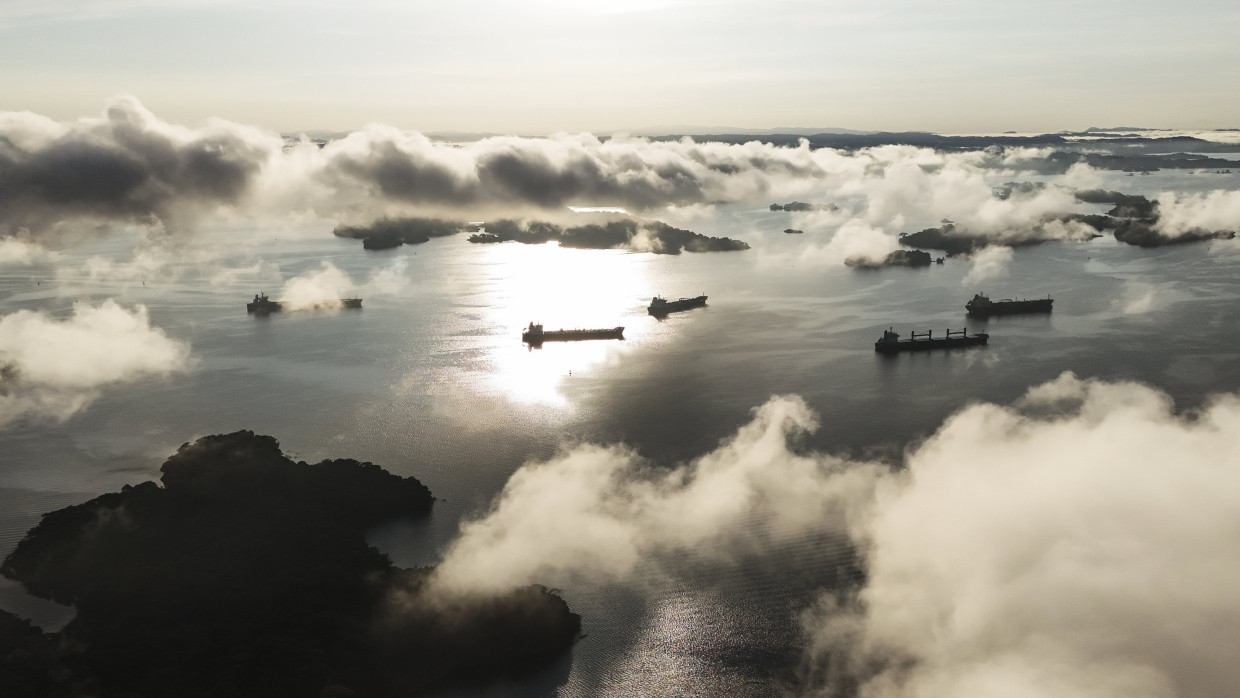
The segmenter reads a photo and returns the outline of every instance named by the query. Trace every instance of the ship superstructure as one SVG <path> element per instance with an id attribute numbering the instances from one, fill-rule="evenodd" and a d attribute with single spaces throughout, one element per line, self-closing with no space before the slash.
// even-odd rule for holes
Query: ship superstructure
<path id="1" fill-rule="evenodd" d="M 1033 299 L 1004 299 L 993 302 L 986 294 L 978 293 L 965 305 L 968 315 L 983 317 L 999 315 L 1029 313 L 1046 313 L 1052 310 L 1053 299 L 1049 298 Z"/>

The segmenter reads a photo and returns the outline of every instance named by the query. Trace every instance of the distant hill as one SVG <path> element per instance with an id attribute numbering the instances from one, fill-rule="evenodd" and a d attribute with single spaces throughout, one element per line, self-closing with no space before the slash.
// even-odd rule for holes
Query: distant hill
<path id="1" fill-rule="evenodd" d="M 833 148 L 849 150 L 886 145 L 908 145 L 945 150 L 978 150 L 992 145 L 1026 147 L 1062 146 L 1068 143 L 1067 139 L 1057 134 L 1047 134 L 1032 136 L 947 136 L 926 132 L 873 132 L 835 133 L 823 132 L 806 135 L 783 133 L 762 133 L 747 132 L 731 134 L 724 133 L 694 134 L 697 140 L 707 142 L 740 143 L 757 140 L 779 146 L 795 147 L 802 138 L 807 139 L 812 148 Z M 657 140 L 672 140 L 681 135 L 651 137 Z"/>
<path id="2" fill-rule="evenodd" d="M 866 135 L 876 133 L 876 131 L 849 129 L 836 127 L 784 127 L 762 128 L 718 127 L 679 125 L 635 129 L 626 131 L 634 135 L 657 137 L 678 136 L 688 135 L 692 136 L 707 135 L 798 135 L 804 136 L 822 134 L 849 135 Z"/>
<path id="3" fill-rule="evenodd" d="M 1113 127 L 1088 127 L 1082 133 L 1111 132 L 1134 132 L 1157 131 L 1166 131 L 1171 129 L 1164 129 L 1143 127 L 1121 126 Z"/>

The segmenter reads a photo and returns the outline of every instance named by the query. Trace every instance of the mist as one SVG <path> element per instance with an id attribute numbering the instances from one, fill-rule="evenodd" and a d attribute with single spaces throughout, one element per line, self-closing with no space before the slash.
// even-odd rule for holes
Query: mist
<path id="1" fill-rule="evenodd" d="M 293 277 L 285 281 L 280 292 L 272 297 L 289 310 L 339 309 L 344 298 L 372 295 L 393 295 L 401 293 L 409 284 L 406 261 L 398 258 L 388 266 L 377 270 L 368 279 L 357 283 L 346 273 L 330 262 L 324 260 L 318 268 Z"/>
<path id="2" fill-rule="evenodd" d="M 51 233 L 70 238 L 88 234 L 91 222 L 137 223 L 174 233 L 214 207 L 239 204 L 252 187 L 264 164 L 280 152 L 280 139 L 253 128 L 217 121 L 194 131 L 162 121 L 133 98 L 122 98 L 111 103 L 103 116 L 64 125 L 27 112 L 0 114 L 0 205 L 7 211 L 0 232 L 7 237 L 21 232 L 41 238 Z"/>
<path id="3" fill-rule="evenodd" d="M 1173 239 L 1192 233 L 1240 229 L 1240 192 L 1228 190 L 1216 190 L 1201 194 L 1183 194 L 1168 192 L 1158 196 L 1158 218 L 1155 228 L 1163 236 Z"/>
<path id="4" fill-rule="evenodd" d="M 423 135 L 376 124 L 326 143 L 290 139 L 249 126 L 218 120 L 196 128 L 168 123 L 128 96 L 110 103 L 102 116 L 61 123 L 25 112 L 0 114 L 0 203 L 10 214 L 0 226 L 0 235 L 56 249 L 126 226 L 148 230 L 152 244 L 173 243 L 202 230 L 202 221 L 235 215 L 269 222 L 310 217 L 327 226 L 369 226 L 382 219 L 414 216 L 428 219 L 463 220 L 560 214 L 571 206 L 613 207 L 651 218 L 724 202 L 812 201 L 811 210 L 792 213 L 793 228 L 836 230 L 847 224 L 869 226 L 892 236 L 944 218 L 954 221 L 957 231 L 1009 244 L 1028 239 L 1083 239 L 1083 227 L 1052 223 L 1075 205 L 1071 187 L 1095 185 L 1097 177 L 1085 164 L 1074 165 L 1063 178 L 1064 186 L 1010 186 L 996 190 L 987 177 L 1018 174 L 1046 152 L 1023 147 L 952 153 L 895 144 L 852 151 L 811 148 L 805 139 L 794 147 L 759 142 L 729 143 L 563 134 L 542 138 L 491 137 L 467 143 L 437 142 Z"/>
<path id="5" fill-rule="evenodd" d="M 959 410 L 925 441 L 911 445 L 900 463 L 862 461 L 799 449 L 798 440 L 819 426 L 812 410 L 797 396 L 774 397 L 717 449 L 671 469 L 652 464 L 624 446 L 577 445 L 517 471 L 486 514 L 464 525 L 436 573 L 443 588 L 484 589 L 539 579 L 551 584 L 655 584 L 679 573 L 758 559 L 787 540 L 827 540 L 836 533 L 850 537 L 866 575 L 860 586 L 829 589 L 801 615 L 805 636 L 800 685 L 805 693 L 891 698 L 943 696 L 1197 696 L 1225 694 L 1240 678 L 1229 648 L 1240 600 L 1240 540 L 1235 536 L 1234 515 L 1240 499 L 1240 396 L 1220 395 L 1196 412 L 1180 414 L 1168 396 L 1145 385 L 1084 380 L 1067 373 L 1033 388 L 1011 405 L 977 404 Z"/>
<path id="6" fill-rule="evenodd" d="M 1240 501 L 1240 398 L 1220 395 L 1198 413 L 1178 414 L 1168 396 L 1144 385 L 1083 380 L 1067 373 L 1033 389 L 1010 407 L 982 404 L 961 410 L 906 457 L 907 471 L 888 477 L 877 491 L 871 517 L 853 533 L 865 556 L 868 582 L 856 595 L 830 595 L 807 618 L 806 680 L 825 695 L 895 696 L 1224 696 L 1240 679 L 1229 645 L 1240 604 L 1240 540 L 1235 536 L 1234 513 Z"/>
<path id="7" fill-rule="evenodd" d="M 970 256 L 972 265 L 969 271 L 960 282 L 962 286 L 969 287 L 1005 275 L 1014 253 L 1010 247 L 994 246 L 988 246 Z"/>
<path id="8" fill-rule="evenodd" d="M 64 421 L 91 403 L 110 385 L 187 371 L 190 366 L 190 347 L 150 324 L 146 307 L 139 305 L 130 311 L 110 299 L 98 305 L 76 303 L 69 318 L 56 318 L 45 313 L 21 310 L 0 317 L 0 427 L 26 417 Z"/>
<path id="9" fill-rule="evenodd" d="M 796 454 L 790 444 L 817 426 L 816 417 L 800 397 L 775 397 L 754 411 L 753 420 L 711 452 L 671 470 L 658 467 L 624 446 L 582 445 L 568 448 L 551 461 L 526 464 L 513 475 L 485 517 L 466 523 L 435 573 L 438 585 L 455 589 L 500 588 L 537 581 L 558 586 L 573 581 L 594 584 L 632 582 L 639 578 L 664 577 L 685 566 L 729 565 L 759 555 L 781 542 L 844 531 L 852 502 L 866 501 L 875 479 L 873 466 L 855 466 L 826 454 Z"/>

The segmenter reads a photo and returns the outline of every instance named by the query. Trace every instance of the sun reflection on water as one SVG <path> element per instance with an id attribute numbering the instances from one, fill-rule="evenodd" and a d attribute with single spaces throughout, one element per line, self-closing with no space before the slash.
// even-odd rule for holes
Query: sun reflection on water
<path id="1" fill-rule="evenodd" d="M 616 250 L 585 250 L 561 248 L 554 243 L 533 246 L 514 243 L 487 244 L 478 265 L 483 279 L 480 291 L 480 312 L 488 329 L 486 384 L 518 402 L 563 405 L 567 402 L 562 392 L 565 381 L 577 376 L 586 377 L 606 366 L 614 366 L 619 357 L 644 340 L 651 330 L 645 307 L 649 300 L 648 262 L 650 255 Z M 542 323 L 547 330 L 562 329 L 624 327 L 624 339 L 545 343 L 531 348 L 521 341 L 520 334 L 529 322 Z"/>

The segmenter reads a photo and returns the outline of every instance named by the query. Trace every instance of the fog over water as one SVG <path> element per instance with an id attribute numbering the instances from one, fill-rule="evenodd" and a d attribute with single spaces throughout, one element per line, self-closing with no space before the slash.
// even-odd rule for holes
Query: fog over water
<path id="1" fill-rule="evenodd" d="M 820 208 L 803 213 L 769 210 L 789 189 L 769 194 L 745 177 L 669 193 L 660 182 L 625 192 L 669 224 L 750 243 L 747 251 L 669 255 L 514 243 L 470 244 L 462 234 L 378 252 L 330 235 L 332 221 L 311 215 L 273 219 L 261 203 L 238 203 L 226 217 L 187 212 L 172 247 L 117 209 L 106 235 L 48 225 L 46 200 L 29 204 L 26 231 L 0 250 L 0 358 L 20 363 L 21 380 L 0 392 L 0 546 L 7 553 L 40 513 L 157 476 L 162 459 L 196 436 L 245 429 L 274 436 L 297 459 L 357 458 L 421 479 L 439 499 L 428 524 L 387 526 L 371 536 L 400 566 L 441 563 L 439 583 L 465 587 L 537 582 L 560 589 L 587 633 L 561 665 L 505 692 L 570 696 L 852 694 L 871 696 L 1008 695 L 1018 685 L 1034 696 L 1215 695 L 1240 678 L 1220 651 L 1240 609 L 1240 557 L 1230 505 L 1240 504 L 1240 367 L 1234 359 L 1240 316 L 1240 244 L 1226 240 L 1143 249 L 1102 237 L 988 251 L 924 268 L 850 269 L 837 239 L 852 234 L 895 250 L 895 235 L 935 224 L 950 213 L 959 224 L 1019 230 L 1047 210 L 1099 211 L 1057 190 L 970 208 L 969 197 L 1011 180 L 1058 183 L 1160 197 L 1175 220 L 1240 226 L 1234 203 L 1240 175 L 1163 171 L 1146 176 L 1082 169 L 1051 177 L 977 168 L 981 153 L 952 157 L 888 147 L 860 157 L 748 147 L 773 179 L 807 178 L 792 188 Z M 991 334 L 987 348 L 882 357 L 872 344 L 888 326 L 898 331 L 960 329 Z M 1054 297 L 1053 314 L 966 319 L 964 304 L 978 290 L 999 297 Z M 552 328 L 625 326 L 624 340 L 523 345 L 519 332 L 531 320 Z M 325 308 L 252 317 L 242 305 L 260 291 L 306 304 L 355 295 L 365 298 L 362 310 Z M 0 606 L 53 624 L 57 613 L 3 581 Z M 645 308 L 654 296 L 710 296 L 707 307 L 656 319 Z M 332 177 L 363 177 L 355 153 Z M 597 156 L 600 147 L 578 139 L 558 148 Z M 468 204 L 490 181 L 456 192 Z M 532 144 L 491 145 L 511 155 Z M 595 183 L 575 193 L 603 196 Z M 623 176 L 598 180 L 623 189 Z"/>

